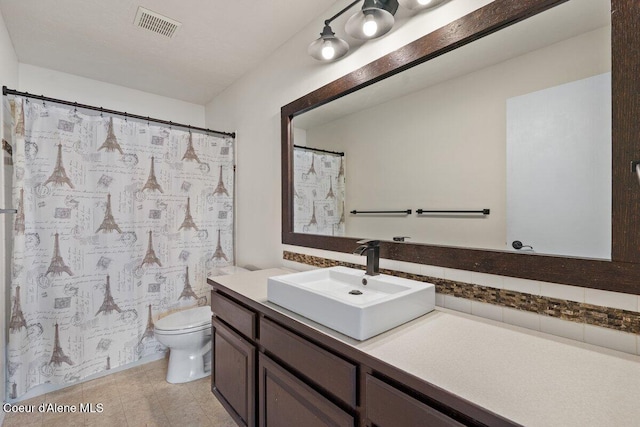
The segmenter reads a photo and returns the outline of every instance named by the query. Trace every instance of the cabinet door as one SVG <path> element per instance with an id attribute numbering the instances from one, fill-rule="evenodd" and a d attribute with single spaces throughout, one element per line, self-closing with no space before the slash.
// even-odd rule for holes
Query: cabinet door
<path id="1" fill-rule="evenodd" d="M 365 406 L 366 416 L 374 427 L 413 427 L 418 426 L 441 427 L 455 427 L 463 425 L 453 419 L 417 400 L 397 389 L 367 374 L 365 384 L 366 401 Z"/>
<path id="2" fill-rule="evenodd" d="M 255 372 L 256 350 L 254 346 L 214 318 L 212 319 L 213 333 L 212 391 L 236 421 L 247 427 L 254 427 L 256 418 L 255 391 Z"/>
<path id="3" fill-rule="evenodd" d="M 293 426 L 316 427 L 354 427 L 354 418 L 335 405 L 266 356 L 260 352 L 259 357 L 259 409 L 260 427 L 289 427 Z"/>

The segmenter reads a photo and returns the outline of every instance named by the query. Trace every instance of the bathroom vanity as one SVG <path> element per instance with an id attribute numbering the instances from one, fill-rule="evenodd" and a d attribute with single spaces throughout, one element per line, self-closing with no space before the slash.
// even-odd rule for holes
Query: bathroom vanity
<path id="1" fill-rule="evenodd" d="M 271 269 L 208 279 L 212 288 L 213 336 L 212 392 L 241 426 L 376 426 L 537 425 L 632 425 L 640 420 L 637 398 L 640 394 L 640 358 L 437 308 L 433 312 L 367 340 L 357 341 L 267 301 L 267 282 L 269 277 L 290 273 L 284 269 Z"/>

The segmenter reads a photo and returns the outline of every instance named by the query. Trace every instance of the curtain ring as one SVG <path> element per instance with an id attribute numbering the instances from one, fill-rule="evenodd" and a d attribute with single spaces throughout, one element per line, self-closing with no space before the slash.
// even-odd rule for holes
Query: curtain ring
<path id="1" fill-rule="evenodd" d="M 74 102 L 74 113 L 77 113 L 77 102 Z"/>
<path id="2" fill-rule="evenodd" d="M 100 110 L 100 117 L 103 117 L 103 109 L 101 106 L 99 112 Z"/>

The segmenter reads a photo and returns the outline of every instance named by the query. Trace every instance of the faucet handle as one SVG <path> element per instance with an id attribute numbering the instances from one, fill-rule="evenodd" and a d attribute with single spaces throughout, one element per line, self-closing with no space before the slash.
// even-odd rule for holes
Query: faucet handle
<path id="1" fill-rule="evenodd" d="M 357 244 L 362 245 L 366 245 L 369 247 L 375 247 L 379 246 L 380 242 L 379 240 L 364 239 L 364 240 L 357 241 Z"/>

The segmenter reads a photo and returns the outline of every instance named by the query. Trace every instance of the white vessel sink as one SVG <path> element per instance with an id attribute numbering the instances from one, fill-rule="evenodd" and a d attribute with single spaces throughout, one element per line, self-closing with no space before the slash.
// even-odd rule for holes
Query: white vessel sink
<path id="1" fill-rule="evenodd" d="M 344 267 L 332 267 L 323 269 L 272 277 L 268 279 L 267 297 L 269 301 L 358 340 L 363 340 L 381 333 L 429 312 L 435 309 L 435 285 L 387 275 L 368 276 L 361 270 Z M 351 291 L 358 291 L 362 294 L 352 294 Z"/>

